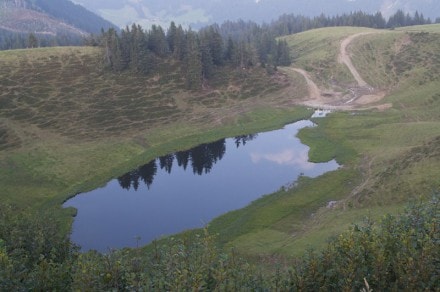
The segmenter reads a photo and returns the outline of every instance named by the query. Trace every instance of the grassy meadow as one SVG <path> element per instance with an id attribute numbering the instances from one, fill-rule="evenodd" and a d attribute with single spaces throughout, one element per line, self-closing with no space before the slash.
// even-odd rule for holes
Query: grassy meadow
<path id="1" fill-rule="evenodd" d="M 69 196 L 98 187 L 111 179 L 161 155 L 225 137 L 277 128 L 286 123 L 309 117 L 312 110 L 297 106 L 296 102 L 307 94 L 306 84 L 299 74 L 288 77 L 280 74 L 269 77 L 263 69 L 241 70 L 224 69 L 201 92 L 182 91 L 184 81 L 175 74 L 177 64 L 165 63 L 156 75 L 148 77 L 109 73 L 102 67 L 99 48 L 49 48 L 0 52 L 0 175 L 1 197 L 4 202 L 39 209 L 53 208 L 68 225 L 74 210 L 61 210 L 61 205 Z M 217 235 L 218 243 L 225 247 L 235 247 L 239 253 L 252 257 L 280 255 L 285 256 L 301 255 L 308 247 L 323 247 L 329 237 L 337 235 L 354 222 L 361 222 L 365 216 L 380 217 L 387 213 L 396 213 L 409 200 L 429 197 L 440 190 L 440 59 L 440 25 L 434 25 L 405 29 L 382 31 L 360 28 L 329 28 L 314 30 L 286 37 L 294 56 L 294 66 L 307 70 L 321 88 L 334 88 L 342 90 L 354 82 L 349 70 L 337 62 L 340 40 L 358 32 L 379 32 L 356 38 L 349 48 L 355 66 L 368 83 L 387 92 L 386 98 L 378 103 L 392 103 L 391 109 L 336 112 L 323 119 L 316 119 L 317 127 L 304 129 L 299 133 L 301 140 L 310 146 L 310 160 L 325 161 L 334 158 L 344 166 L 315 179 L 302 177 L 294 187 L 265 196 L 243 209 L 228 213 L 212 221 L 208 229 Z M 328 201 L 338 201 L 333 208 L 327 208 Z"/>

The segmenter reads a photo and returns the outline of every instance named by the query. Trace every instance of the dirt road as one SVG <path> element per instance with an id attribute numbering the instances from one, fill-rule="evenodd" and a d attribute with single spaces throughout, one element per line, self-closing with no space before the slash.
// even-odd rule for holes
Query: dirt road
<path id="1" fill-rule="evenodd" d="M 340 49 L 340 53 L 338 57 L 338 61 L 346 65 L 357 82 L 360 87 L 367 87 L 368 85 L 363 79 L 352 63 L 350 54 L 348 53 L 347 48 L 352 41 L 356 38 L 363 35 L 371 34 L 373 32 L 363 32 L 365 33 L 360 33 L 352 35 L 348 37 L 342 41 Z"/>
<path id="2" fill-rule="evenodd" d="M 320 100 L 321 98 L 321 91 L 311 78 L 310 76 L 305 70 L 297 68 L 292 68 L 292 70 L 297 72 L 301 74 L 305 79 L 307 83 L 309 91 L 309 98 L 311 99 Z"/>
<path id="3" fill-rule="evenodd" d="M 361 107 L 365 109 L 368 104 L 374 103 L 380 101 L 385 95 L 385 93 L 376 90 L 369 85 L 363 79 L 352 63 L 350 53 L 346 50 L 350 44 L 354 39 L 363 35 L 371 34 L 376 32 L 365 32 L 352 35 L 346 38 L 341 42 L 340 51 L 338 57 L 339 62 L 347 66 L 354 78 L 358 84 L 356 88 L 347 88 L 352 94 L 352 96 L 348 96 L 341 92 L 327 92 L 323 94 L 322 90 L 315 84 L 308 72 L 299 68 L 285 68 L 285 70 L 295 71 L 303 76 L 307 83 L 309 92 L 308 97 L 300 102 L 301 104 L 309 106 L 330 109 L 348 110 Z M 391 107 L 391 104 L 372 106 L 382 110 Z"/>

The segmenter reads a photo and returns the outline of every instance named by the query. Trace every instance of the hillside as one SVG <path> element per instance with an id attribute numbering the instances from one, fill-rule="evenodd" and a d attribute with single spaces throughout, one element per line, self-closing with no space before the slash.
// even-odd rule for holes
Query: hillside
<path id="1" fill-rule="evenodd" d="M 53 17 L 45 13 L 23 7 L 19 7 L 7 6 L 7 8 L 3 8 L 2 12 L 2 16 L 0 20 L 0 27 L 5 30 L 8 30 L 12 32 L 23 33 L 27 33 L 31 32 L 46 35 L 69 34 L 79 36 L 85 36 L 86 32 Z"/>
<path id="2" fill-rule="evenodd" d="M 0 182 L 3 198 L 28 205 L 62 202 L 70 195 L 87 188 L 86 184 L 99 185 L 114 176 L 127 171 L 160 154 L 175 150 L 176 144 L 180 147 L 196 146 L 202 139 L 196 133 L 202 132 L 204 139 L 210 140 L 223 137 L 228 131 L 241 133 L 264 125 L 264 120 L 278 125 L 295 118 L 295 109 L 276 109 L 292 102 L 284 93 L 290 85 L 296 87 L 280 74 L 268 79 L 265 69 L 239 70 L 225 68 L 215 74 L 205 90 L 194 92 L 185 90 L 184 80 L 177 63 L 162 63 L 155 74 L 150 76 L 137 76 L 128 71 L 124 73 L 111 73 L 104 68 L 99 48 L 53 48 L 0 52 L 2 90 L 0 97 L 1 134 L 0 141 L 2 165 L 11 165 L 0 169 Z M 271 120 L 269 113 L 279 113 L 279 117 L 275 122 Z M 255 116 L 255 112 L 261 112 L 262 116 Z M 236 127 L 239 120 L 242 126 Z"/>
<path id="3" fill-rule="evenodd" d="M 176 61 L 164 61 L 153 76 L 137 76 L 128 71 L 114 73 L 104 69 L 102 52 L 98 48 L 84 47 L 45 48 L 0 52 L 0 181 L 2 202 L 55 216 L 49 222 L 62 222 L 62 234 L 67 234 L 74 210 L 60 208 L 61 204 L 72 195 L 92 189 L 156 157 L 220 138 L 277 128 L 289 122 L 310 117 L 314 106 L 334 110 L 325 118 L 313 119 L 318 126 L 302 130 L 298 137 L 311 147 L 309 154 L 312 161 L 327 161 L 335 158 L 344 167 L 314 179 L 303 177 L 294 185 L 259 199 L 245 208 L 228 213 L 211 222 L 206 230 L 217 237 L 206 236 L 197 246 L 212 250 L 210 243 L 229 251 L 234 246 L 233 254 L 220 259 L 220 266 L 241 256 L 270 270 L 304 254 L 309 247 L 324 249 L 329 238 L 336 236 L 353 224 L 362 222 L 366 216 L 376 219 L 399 212 L 410 201 L 419 200 L 426 201 L 440 191 L 440 95 L 440 60 L 438 54 L 440 43 L 440 24 L 387 30 L 345 27 L 319 29 L 284 37 L 295 57 L 292 66 L 282 68 L 270 77 L 262 68 L 244 69 L 222 68 L 201 91 L 186 90 Z M 130 250 L 102 257 L 92 252 L 80 257 L 80 266 L 76 266 L 78 285 L 93 285 L 96 278 L 112 287 L 135 279 L 121 279 L 121 265 L 167 259 L 167 252 L 158 254 L 157 246 L 183 257 L 179 263 L 173 255 L 166 263 L 176 268 L 176 273 L 195 274 L 199 271 L 196 263 L 186 269 L 191 252 L 173 238 L 168 249 L 163 241 L 133 252 L 137 258 L 146 255 L 141 261 L 132 261 Z M 360 231 L 357 224 L 346 241 L 339 237 L 348 258 L 355 249 L 357 242 L 352 238 Z M 438 226 L 432 223 L 425 228 L 436 242 L 428 247 L 432 255 L 438 254 Z M 9 263 L 6 245 L 0 240 L 0 264 Z M 400 263 L 414 271 L 421 271 L 415 263 L 403 256 Z M 232 272 L 229 277 L 249 275 L 244 264 L 243 270 Z M 175 236 L 187 241 L 198 230 Z M 323 260 L 308 254 L 311 266 Z M 399 240 L 399 248 L 411 248 L 411 244 Z M 49 264 L 37 255 L 43 264 L 31 266 L 43 269 Z M 417 231 L 402 226 L 410 238 Z M 383 235 L 375 235 L 375 244 L 381 245 Z M 352 266 L 362 266 L 363 262 L 351 261 Z M 96 262 L 105 271 L 97 274 Z M 437 283 L 439 275 L 434 275 L 430 281 Z M 438 209 L 432 211 L 434 218 L 438 218 Z M 355 287 L 366 275 L 361 273 Z M 216 273 L 216 281 L 226 275 Z M 271 281 L 277 285 L 278 273 Z M 18 227 L 25 228 L 28 224 L 20 223 Z M 218 256 L 213 252 L 207 259 Z M 50 234 L 55 230 L 43 229 Z M 293 280 L 285 278 L 283 284 Z"/>
<path id="4" fill-rule="evenodd" d="M 79 5 L 76 5 L 67 0 L 58 1 L 50 0 L 37 0 L 33 1 L 25 0 L 16 1 L 10 0 L 0 0 L 0 24 L 1 28 L 17 32 L 44 34 L 71 34 L 83 36 L 87 33 L 100 33 L 101 28 L 107 29 L 114 26 L 114 25 Z"/>
<path id="5" fill-rule="evenodd" d="M 66 0 L 59 1 L 47 0 L 38 0 L 34 1 L 24 0 L 17 1 L 7 0 L 0 0 L 0 49 L 6 49 L 24 47 L 28 47 L 27 43 L 27 38 L 30 33 L 34 34 L 40 41 L 40 45 L 46 46 L 50 44 L 67 45 L 79 44 L 83 39 L 91 33 L 98 34 L 102 28 L 107 29 L 114 26 L 114 25 L 82 7 Z"/>
<path id="6" fill-rule="evenodd" d="M 36 7 L 51 16 L 57 19 L 60 19 L 69 24 L 88 33 L 99 34 L 102 29 L 106 30 L 110 28 L 115 28 L 115 25 L 81 6 L 82 5 L 77 5 L 68 0 L 36 0 L 32 2 Z"/>

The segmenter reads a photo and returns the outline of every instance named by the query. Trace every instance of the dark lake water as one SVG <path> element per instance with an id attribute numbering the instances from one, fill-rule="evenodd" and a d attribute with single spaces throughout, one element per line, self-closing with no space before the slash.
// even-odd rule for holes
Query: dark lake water
<path id="1" fill-rule="evenodd" d="M 92 249 L 105 252 L 112 248 L 133 247 L 138 244 L 143 245 L 163 236 L 206 225 L 213 218 L 232 210 L 244 207 L 265 194 L 269 194 L 295 181 L 301 175 L 315 177 L 339 167 L 335 161 L 324 163 L 308 163 L 308 147 L 302 144 L 296 136 L 299 129 L 313 126 L 312 121 L 301 121 L 286 126 L 282 129 L 258 134 L 220 140 L 214 143 L 204 144 L 187 151 L 178 152 L 159 158 L 108 183 L 105 187 L 86 193 L 80 194 L 64 203 L 64 207 L 74 207 L 79 210 L 73 224 L 71 239 L 86 251 Z"/>

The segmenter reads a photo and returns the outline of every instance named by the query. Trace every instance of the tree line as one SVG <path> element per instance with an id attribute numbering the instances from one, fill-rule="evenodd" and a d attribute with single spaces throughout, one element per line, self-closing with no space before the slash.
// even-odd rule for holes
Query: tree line
<path id="1" fill-rule="evenodd" d="M 186 29 L 172 22 L 166 31 L 160 26 L 153 25 L 150 29 L 145 30 L 139 25 L 134 24 L 124 29 L 119 33 L 112 28 L 107 31 L 103 31 L 99 41 L 103 49 L 105 64 L 114 71 L 119 72 L 132 69 L 135 73 L 147 74 L 155 72 L 160 63 L 176 61 L 180 62 L 187 89 L 195 89 L 200 88 L 204 80 L 209 80 L 217 68 L 224 66 L 229 66 L 246 69 L 258 65 L 274 67 L 281 65 L 285 66 L 290 64 L 290 54 L 287 42 L 282 40 L 276 40 L 276 36 L 269 34 L 263 36 L 260 42 L 245 36 L 241 38 L 225 37 L 221 35 L 219 25 L 211 25 L 196 32 L 191 29 Z"/>
<path id="2" fill-rule="evenodd" d="M 283 36 L 316 28 L 338 26 L 353 26 L 377 28 L 381 29 L 415 25 L 429 24 L 433 22 L 416 11 L 414 15 L 406 14 L 400 9 L 386 21 L 380 12 L 373 14 L 358 12 L 329 17 L 323 14 L 316 17 L 307 17 L 299 15 L 287 14 L 269 24 L 260 25 L 250 21 L 228 21 L 220 25 L 215 24 L 196 31 L 185 29 L 172 22 L 166 31 L 161 26 L 153 25 L 150 29 L 144 30 L 141 26 L 133 24 L 119 32 L 112 28 L 107 31 L 103 31 L 98 42 L 104 49 L 105 64 L 115 72 L 130 70 L 136 73 L 146 74 L 155 73 L 161 63 L 165 62 L 178 61 L 188 89 L 199 89 L 205 81 L 209 80 L 218 68 L 224 66 L 229 66 L 246 69 L 255 66 L 261 66 L 267 68 L 269 72 L 280 66 L 290 65 L 291 61 L 290 51 L 287 42 L 276 38 Z"/>
<path id="3" fill-rule="evenodd" d="M 349 26 L 374 28 L 379 29 L 391 29 L 401 27 L 419 25 L 432 24 L 431 18 L 425 18 L 424 15 L 417 11 L 412 15 L 408 13 L 405 14 L 402 10 L 398 10 L 394 15 L 390 16 L 388 20 L 384 18 L 381 12 L 370 14 L 360 11 L 347 14 L 332 16 L 327 16 L 323 14 L 315 17 L 308 17 L 300 15 L 288 14 L 283 15 L 276 20 L 269 24 L 265 25 L 265 28 L 278 36 L 288 35 L 301 32 L 312 29 L 327 27 Z M 435 22 L 440 23 L 440 18 L 437 18 Z"/>
<path id="4" fill-rule="evenodd" d="M 66 46 L 77 46 L 84 45 L 85 41 L 84 38 L 77 35 L 71 34 L 59 34 L 55 36 L 47 34 L 32 33 L 14 32 L 0 28 L 0 50 L 22 49 L 29 48 L 45 47 Z"/>
<path id="5" fill-rule="evenodd" d="M 380 12 L 369 14 L 360 11 L 347 14 L 332 16 L 321 15 L 314 17 L 290 14 L 281 15 L 277 20 L 261 25 L 251 21 L 227 21 L 220 25 L 211 26 L 223 37 L 223 51 L 230 45 L 229 38 L 242 50 L 249 51 L 250 60 L 263 61 L 262 65 L 277 63 L 274 59 L 274 38 L 281 36 L 297 33 L 316 28 L 338 26 L 349 26 L 368 27 L 381 29 L 417 25 L 430 24 L 434 22 L 417 11 L 412 15 L 399 10 L 394 14 L 387 21 Z M 40 34 L 34 34 L 38 41 L 38 47 L 73 45 L 98 45 L 98 36 L 92 35 L 86 39 L 67 35 L 51 36 Z M 29 48 L 29 33 L 18 33 L 0 29 L 0 50 L 25 48 Z M 182 58 L 184 49 L 183 44 L 179 42 L 175 45 L 172 41 L 168 45 L 168 50 L 173 53 L 177 44 L 178 54 Z M 173 24 L 172 32 L 180 33 L 179 37 L 186 34 L 190 31 L 199 37 L 197 32 L 182 29 Z M 116 33 L 122 41 L 122 32 L 115 28 L 107 30 L 106 34 L 112 34 Z M 279 57 L 278 63 L 288 63 L 287 53 Z M 160 34 L 160 30 L 167 36 L 162 28 L 155 26 L 150 30 Z M 435 23 L 440 23 L 440 17 L 435 19 Z M 232 56 L 227 54 L 226 59 L 230 60 Z M 133 31 L 133 27 L 124 30 Z M 209 27 L 201 30 L 209 30 Z M 243 58 L 244 64 L 247 58 Z M 255 58 L 256 54 L 260 59 Z M 192 39 L 194 35 L 188 37 Z M 142 32 L 146 34 L 147 30 Z"/>

